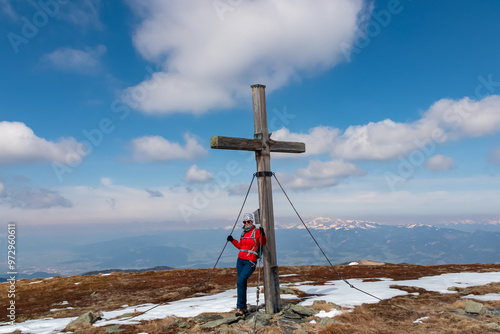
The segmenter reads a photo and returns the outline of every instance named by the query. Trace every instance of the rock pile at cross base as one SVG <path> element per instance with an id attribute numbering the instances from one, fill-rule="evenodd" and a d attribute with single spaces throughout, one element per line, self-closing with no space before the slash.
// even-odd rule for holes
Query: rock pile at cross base
<path id="1" fill-rule="evenodd" d="M 203 313 L 186 321 L 178 319 L 170 324 L 163 327 L 163 330 L 173 330 L 177 333 L 181 333 L 190 328 L 194 325 L 199 325 L 200 329 L 209 329 L 218 328 L 218 333 L 230 333 L 232 325 L 247 325 L 261 329 L 265 327 L 272 326 L 280 327 L 284 334 L 306 334 L 307 332 L 303 330 L 302 325 L 311 322 L 311 317 L 319 312 L 317 309 L 293 304 L 284 304 L 281 311 L 276 314 L 266 314 L 262 305 L 257 311 L 255 306 L 249 307 L 249 314 L 245 316 L 236 316 L 233 314 L 225 317 L 221 314 L 207 313 Z M 334 323 L 340 323 L 337 321 L 326 317 L 320 319 L 318 323 L 321 326 L 327 326 Z M 341 308 L 337 305 L 318 300 L 317 303 L 328 305 L 334 308 Z M 243 334 L 244 332 L 237 332 Z"/>

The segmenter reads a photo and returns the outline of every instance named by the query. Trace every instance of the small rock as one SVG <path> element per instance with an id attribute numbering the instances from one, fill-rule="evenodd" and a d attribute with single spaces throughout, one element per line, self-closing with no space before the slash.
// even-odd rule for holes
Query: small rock
<path id="1" fill-rule="evenodd" d="M 206 323 L 212 321 L 223 319 L 223 316 L 219 314 L 215 314 L 203 313 L 194 317 L 192 320 L 197 323 Z"/>
<path id="2" fill-rule="evenodd" d="M 307 307 L 306 307 L 299 305 L 291 305 L 291 307 L 290 307 L 292 311 L 298 314 L 306 317 L 311 316 L 317 313 L 318 312 L 314 309 Z"/>
<path id="3" fill-rule="evenodd" d="M 79 325 L 83 325 L 87 324 L 90 325 L 102 319 L 102 313 L 99 309 L 95 311 L 90 311 L 80 316 L 76 319 L 69 323 L 66 327 L 67 331 L 72 331 L 72 329 L 79 326 Z"/>
<path id="4" fill-rule="evenodd" d="M 302 329 L 300 325 L 294 321 L 287 319 L 283 318 L 279 318 L 277 322 L 279 327 L 282 329 L 284 334 L 292 334 L 295 330 Z"/>
<path id="5" fill-rule="evenodd" d="M 302 317 L 300 314 L 293 312 L 295 311 L 289 310 L 285 310 L 282 315 L 283 315 L 284 318 L 291 319 L 295 319 L 299 320 L 303 318 Z"/>
<path id="6" fill-rule="evenodd" d="M 500 316 L 500 307 L 495 307 L 497 308 L 486 309 L 486 313 L 489 314 L 493 315 L 494 316 Z"/>
<path id="7" fill-rule="evenodd" d="M 275 316 L 272 314 L 265 314 L 255 313 L 253 314 L 247 318 L 246 323 L 252 325 L 256 324 L 255 323 L 255 318 L 257 315 L 257 328 L 261 328 L 270 325 L 270 323 L 271 319 Z"/>
<path id="8" fill-rule="evenodd" d="M 171 323 L 167 325 L 162 326 L 162 329 L 165 330 L 170 329 L 174 327 L 183 328 L 190 328 L 190 325 L 186 322 L 180 319 L 176 319 Z"/>
<path id="9" fill-rule="evenodd" d="M 487 327 L 491 329 L 498 330 L 500 331 L 500 325 L 499 325 L 496 323 L 490 323 L 486 324 L 486 328 Z"/>
<path id="10" fill-rule="evenodd" d="M 446 289 L 449 291 L 454 291 L 458 292 L 459 290 L 457 287 L 453 286 L 449 287 Z"/>
<path id="11" fill-rule="evenodd" d="M 465 308 L 465 312 L 473 314 L 483 314 L 487 311 L 486 310 L 483 305 L 483 304 L 470 300 L 467 300 Z"/>
<path id="12" fill-rule="evenodd" d="M 98 292 L 95 291 L 91 293 L 90 297 L 92 298 L 96 298 L 98 296 Z"/>
<path id="13" fill-rule="evenodd" d="M 221 316 L 222 319 L 218 319 L 204 323 L 199 327 L 204 328 L 206 329 L 209 328 L 213 328 L 218 327 L 224 324 L 231 324 L 239 321 L 240 319 L 240 317 L 236 317 L 235 315 L 231 315 L 225 318 L 224 318 Z"/>
<path id="14" fill-rule="evenodd" d="M 116 324 L 118 325 L 113 325 L 105 327 L 106 334 L 107 333 L 115 333 L 124 331 L 126 329 L 120 329 L 120 325 Z"/>
<path id="15" fill-rule="evenodd" d="M 222 274 L 224 275 L 227 274 L 227 270 L 222 270 L 221 273 Z"/>

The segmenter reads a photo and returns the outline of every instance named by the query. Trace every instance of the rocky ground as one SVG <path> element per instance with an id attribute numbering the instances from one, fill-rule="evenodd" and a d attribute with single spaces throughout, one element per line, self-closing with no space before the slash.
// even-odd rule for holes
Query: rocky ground
<path id="1" fill-rule="evenodd" d="M 296 295 L 297 299 L 283 301 L 284 306 L 280 314 L 268 315 L 254 308 L 247 317 L 237 317 L 232 313 L 216 313 L 206 312 L 191 318 L 168 317 L 132 325 L 114 325 L 106 327 L 96 327 L 89 323 L 98 321 L 99 313 L 95 310 L 112 311 L 125 304 L 134 305 L 175 301 L 200 294 L 214 294 L 235 287 L 236 274 L 234 269 L 216 269 L 207 283 L 196 285 L 208 277 L 210 269 L 190 269 L 140 273 L 119 273 L 108 275 L 58 277 L 40 280 L 22 280 L 17 283 L 18 299 L 18 322 L 49 317 L 59 318 L 85 315 L 86 320 L 79 324 L 73 323 L 67 330 L 76 333 L 107 333 L 111 332 L 132 333 L 253 333 L 255 327 L 258 333 L 454 333 L 500 333 L 500 301 L 486 301 L 475 304 L 460 298 L 466 294 L 481 295 L 500 292 L 500 282 L 465 289 L 455 288 L 454 293 L 442 294 L 418 288 L 397 285 L 397 281 L 406 280 L 449 273 L 470 272 L 500 272 L 500 265 L 489 264 L 426 266 L 384 264 L 375 266 L 347 265 L 334 268 L 321 266 L 280 267 L 280 283 L 312 282 L 316 285 L 340 278 L 339 273 L 346 279 L 357 278 L 372 280 L 381 277 L 392 278 L 395 282 L 393 288 L 418 294 L 399 296 L 373 304 L 364 304 L 348 310 L 331 303 L 316 301 L 311 307 L 303 307 L 295 304 L 310 296 L 298 290 L 282 292 Z M 7 284 L 0 284 L 0 314 L 2 321 L 6 321 Z M 322 318 L 315 316 L 321 310 L 325 311 L 340 310 L 339 316 Z M 68 301 L 73 308 L 53 311 L 62 300 Z M 249 286 L 256 286 L 255 274 L 249 282 Z M 420 323 L 414 323 L 415 319 L 426 319 Z"/>

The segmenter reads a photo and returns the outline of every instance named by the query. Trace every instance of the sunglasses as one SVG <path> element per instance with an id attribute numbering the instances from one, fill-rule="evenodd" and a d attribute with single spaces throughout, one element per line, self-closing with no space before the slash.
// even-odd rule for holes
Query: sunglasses
<path id="1" fill-rule="evenodd" d="M 245 220 L 247 221 L 243 221 L 243 224 L 252 223 L 252 221 L 250 220 Z"/>

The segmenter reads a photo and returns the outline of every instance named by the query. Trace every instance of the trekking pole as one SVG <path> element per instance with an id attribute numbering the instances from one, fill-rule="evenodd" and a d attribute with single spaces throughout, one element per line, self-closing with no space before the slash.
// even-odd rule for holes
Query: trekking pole
<path id="1" fill-rule="evenodd" d="M 259 246 L 259 250 L 258 254 L 261 254 L 261 255 L 258 259 L 258 281 L 256 293 L 256 309 L 254 319 L 254 334 L 256 334 L 257 328 L 256 330 L 257 322 L 257 318 L 259 307 L 260 284 L 260 274 L 261 264 L 262 250 L 262 241 Z M 261 236 L 261 242 L 262 240 L 262 234 Z"/>

